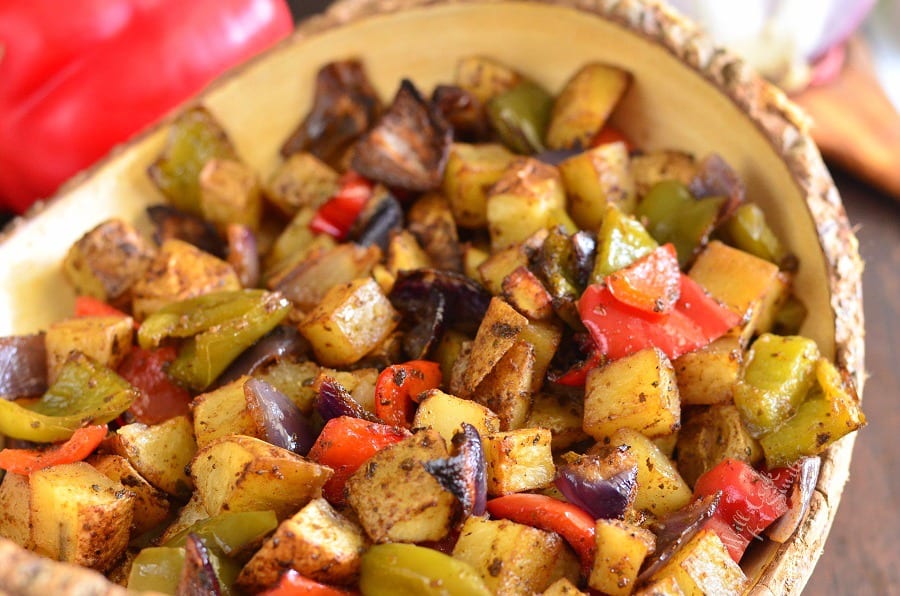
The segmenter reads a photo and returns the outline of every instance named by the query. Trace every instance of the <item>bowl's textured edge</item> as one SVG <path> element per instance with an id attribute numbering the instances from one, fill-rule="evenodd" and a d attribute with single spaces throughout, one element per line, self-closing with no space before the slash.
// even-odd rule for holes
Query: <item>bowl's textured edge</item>
<path id="1" fill-rule="evenodd" d="M 835 315 L 835 353 L 837 364 L 849 373 L 860 393 L 865 379 L 862 298 L 862 266 L 857 240 L 848 221 L 837 190 L 807 129 L 809 123 L 803 113 L 779 91 L 753 72 L 741 58 L 714 45 L 696 26 L 668 7 L 653 0 L 517 0 L 557 5 L 602 16 L 664 47 L 720 89 L 752 118 L 787 164 L 815 222 L 831 285 L 831 305 Z M 750 592 L 759 595 L 799 593 L 811 575 L 831 525 L 847 478 L 855 434 L 840 441 L 822 456 L 822 467 L 810 510 L 797 532 L 781 546 Z M 0 538 L 0 594 L 120 595 L 128 592 L 112 584 L 97 572 L 47 560 L 22 549 L 10 541 Z M 303 21 L 289 40 L 305 37 L 366 17 L 437 4 L 501 2 L 508 0 L 339 0 L 325 13 Z M 47 202 L 39 202 L 24 216 L 13 220 L 0 233 L 0 242 L 45 209 Z M 92 176 L 107 161 L 124 149 L 119 146 L 102 161 L 64 185 L 62 191 Z M 170 116 L 140 136 L 168 123 Z M 246 69 L 246 65 L 231 72 L 227 79 Z"/>

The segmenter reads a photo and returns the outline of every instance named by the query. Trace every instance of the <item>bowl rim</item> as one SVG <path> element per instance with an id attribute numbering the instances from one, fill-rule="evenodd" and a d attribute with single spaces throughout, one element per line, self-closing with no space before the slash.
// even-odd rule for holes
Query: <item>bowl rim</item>
<path id="1" fill-rule="evenodd" d="M 862 264 L 856 239 L 834 183 L 808 131 L 808 118 L 778 89 L 766 81 L 736 55 L 714 44 L 696 25 L 670 7 L 656 0 L 336 0 L 324 13 L 302 20 L 288 38 L 220 77 L 193 98 L 114 149 L 94 165 L 69 180 L 49 199 L 37 203 L 23 215 L 10 221 L 0 233 L 0 244 L 79 184 L 92 177 L 136 141 L 169 124 L 184 107 L 196 103 L 279 48 L 350 23 L 374 17 L 435 6 L 509 4 L 544 4 L 581 12 L 610 21 L 668 51 L 710 83 L 746 113 L 785 162 L 815 224 L 830 286 L 830 300 L 835 322 L 835 361 L 839 368 L 849 374 L 861 396 L 864 382 L 864 321 L 862 299 Z M 821 456 L 822 465 L 810 508 L 795 533 L 757 566 L 759 573 L 749 592 L 753 594 L 800 593 L 811 575 L 831 526 L 847 478 L 856 433 L 836 443 Z M 121 587 L 106 582 L 105 592 L 95 580 L 101 576 L 93 571 L 45 560 L 0 537 L 0 559 L 7 562 L 0 574 L 0 587 L 28 586 L 29 591 L 47 588 L 60 595 L 74 590 L 75 583 L 93 582 L 99 593 L 120 593 Z"/>

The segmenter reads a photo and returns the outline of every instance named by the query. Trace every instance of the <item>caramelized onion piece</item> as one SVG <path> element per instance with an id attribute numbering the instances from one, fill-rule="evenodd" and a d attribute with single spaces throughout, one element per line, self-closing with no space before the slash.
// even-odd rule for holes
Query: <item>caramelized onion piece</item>
<path id="1" fill-rule="evenodd" d="M 569 501 L 588 512 L 596 519 L 622 519 L 628 507 L 634 500 L 637 488 L 637 465 L 631 466 L 610 475 L 592 474 L 587 471 L 593 468 L 565 464 L 558 467 L 555 481 L 555 485 Z"/>
<path id="2" fill-rule="evenodd" d="M 316 440 L 317 435 L 310 422 L 290 399 L 267 382 L 260 379 L 250 378 L 243 386 L 249 412 L 257 427 L 263 431 L 263 439 L 272 444 L 301 455 L 306 455 Z"/>
<path id="3" fill-rule="evenodd" d="M 391 236 L 402 228 L 404 223 L 404 214 L 403 209 L 398 200 L 392 195 L 387 193 L 377 199 L 371 208 L 367 205 L 358 221 L 359 229 L 351 232 L 351 238 L 358 244 L 364 246 L 377 245 L 382 251 L 386 253 Z"/>
<path id="4" fill-rule="evenodd" d="M 643 582 L 650 577 L 667 562 L 678 549 L 696 535 L 705 523 L 716 511 L 722 491 L 698 499 L 687 506 L 671 513 L 661 518 L 650 527 L 656 536 L 656 551 L 645 560 L 638 581 Z"/>
<path id="5" fill-rule="evenodd" d="M 213 225 L 201 217 L 187 213 L 169 205 L 152 205 L 145 210 L 155 226 L 154 239 L 159 246 L 169 239 L 178 239 L 189 243 L 204 251 L 224 259 L 226 251 L 225 244 Z"/>
<path id="6" fill-rule="evenodd" d="M 745 187 L 739 176 L 723 158 L 716 153 L 710 153 L 699 162 L 695 175 L 689 184 L 690 193 L 697 199 L 715 196 L 723 196 L 729 199 L 723 206 L 719 216 L 720 221 L 726 219 L 745 200 Z"/>
<path id="7" fill-rule="evenodd" d="M 455 495 L 461 503 L 464 516 L 474 515 L 479 516 L 485 512 L 487 492 L 485 457 L 479 433 L 472 425 L 463 422 L 462 431 L 455 434 L 452 440 L 455 454 L 448 458 L 441 458 L 425 462 L 424 467 L 444 488 Z"/>
<path id="8" fill-rule="evenodd" d="M 341 416 L 346 416 L 358 418 L 373 422 L 382 422 L 378 417 L 368 411 L 352 397 L 348 391 L 339 383 L 330 377 L 325 377 L 320 384 L 315 403 L 316 410 L 324 421 Z"/>
<path id="9" fill-rule="evenodd" d="M 440 294 L 445 300 L 440 328 L 448 324 L 453 327 L 473 333 L 486 313 L 491 296 L 481 285 L 464 275 L 454 271 L 423 268 L 414 270 L 400 272 L 390 293 L 389 298 L 393 306 L 415 321 L 430 313 L 429 302 L 440 299 L 435 297 Z"/>
<path id="10" fill-rule="evenodd" d="M 820 457 L 808 457 L 801 460 L 796 464 L 798 471 L 797 477 L 787 493 L 789 508 L 785 514 L 769 526 L 765 532 L 770 539 L 776 542 L 783 543 L 793 534 L 809 509 L 811 500 L 818 478 L 821 462 Z"/>
<path id="11" fill-rule="evenodd" d="M 580 288 L 586 287 L 593 269 L 596 256 L 596 247 L 597 243 L 595 234 L 589 231 L 581 230 L 572 235 L 571 239 L 572 249 L 572 256 L 576 280 Z"/>
<path id="12" fill-rule="evenodd" d="M 191 533 L 187 538 L 185 545 L 185 562 L 182 568 L 180 580 L 176 590 L 176 596 L 217 596 L 222 593 L 218 578 L 213 567 L 208 550 L 197 534 Z"/>
<path id="13" fill-rule="evenodd" d="M 367 178 L 379 181 L 389 186 L 415 191 L 425 191 L 437 188 L 442 180 L 443 172 L 452 138 L 452 130 L 441 114 L 431 103 L 424 100 L 410 80 L 403 80 L 391 106 L 387 109 L 376 126 L 356 144 L 352 161 L 352 168 Z"/>
<path id="14" fill-rule="evenodd" d="M 438 85 L 434 90 L 432 96 L 432 102 L 451 127 L 454 140 L 471 143 L 485 142 L 489 139 L 490 129 L 486 111 L 480 101 L 470 92 L 460 87 L 453 85 Z"/>
<path id="15" fill-rule="evenodd" d="M 252 375 L 258 370 L 270 364 L 289 356 L 302 356 L 308 352 L 308 342 L 295 328 L 285 325 L 279 325 L 260 339 L 233 361 L 225 371 L 221 374 L 212 387 L 213 390 L 246 375 Z"/>
<path id="16" fill-rule="evenodd" d="M 7 399 L 40 395 L 46 392 L 48 385 L 46 360 L 45 334 L 43 332 L 36 334 L 4 337 L 0 338 L 0 398 Z"/>

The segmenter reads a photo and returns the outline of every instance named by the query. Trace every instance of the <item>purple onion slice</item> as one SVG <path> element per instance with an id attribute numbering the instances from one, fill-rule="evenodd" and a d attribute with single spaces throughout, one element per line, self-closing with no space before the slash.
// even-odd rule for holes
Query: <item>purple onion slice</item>
<path id="1" fill-rule="evenodd" d="M 462 431 L 454 435 L 452 442 L 455 454 L 448 458 L 441 458 L 424 463 L 426 470 L 447 490 L 455 495 L 461 503 L 464 516 L 474 515 L 479 516 L 485 513 L 487 495 L 486 472 L 486 463 L 480 436 L 477 430 L 469 423 L 462 423 Z"/>
<path id="2" fill-rule="evenodd" d="M 21 397 L 37 396 L 46 392 L 48 386 L 46 356 L 45 337 L 44 333 L 29 335 L 11 336 L 0 338 L 0 399 L 15 399 Z"/>
<path id="3" fill-rule="evenodd" d="M 267 382 L 260 379 L 250 378 L 243 386 L 249 412 L 263 435 L 263 439 L 272 444 L 301 455 L 308 453 L 316 439 L 317 435 L 310 422 L 290 399 Z"/>
<path id="4" fill-rule="evenodd" d="M 368 411 L 352 397 L 348 391 L 339 383 L 330 377 L 325 377 L 320 385 L 315 404 L 316 410 L 325 421 L 342 416 L 346 416 L 363 419 L 372 422 L 384 423 L 377 417 Z"/>
<path id="5" fill-rule="evenodd" d="M 610 474 L 604 473 L 599 464 L 600 459 L 595 456 L 583 456 L 577 464 L 564 464 L 558 467 L 555 482 L 557 487 L 569 501 L 588 512 L 596 519 L 622 519 L 628 507 L 634 500 L 637 487 L 637 466 L 630 466 Z M 590 465 L 596 459 L 597 465 Z"/>
<path id="6" fill-rule="evenodd" d="M 185 547 L 185 562 L 183 566 L 179 583 L 176 589 L 176 596 L 217 596 L 222 593 L 220 584 L 211 560 L 209 551 L 197 534 L 192 533 L 187 536 Z"/>
<path id="7" fill-rule="evenodd" d="M 212 388 L 217 388 L 229 383 L 245 375 L 252 375 L 258 370 L 287 356 L 300 356 L 306 353 L 309 344 L 293 326 L 280 325 L 261 338 L 232 362 L 216 381 Z"/>

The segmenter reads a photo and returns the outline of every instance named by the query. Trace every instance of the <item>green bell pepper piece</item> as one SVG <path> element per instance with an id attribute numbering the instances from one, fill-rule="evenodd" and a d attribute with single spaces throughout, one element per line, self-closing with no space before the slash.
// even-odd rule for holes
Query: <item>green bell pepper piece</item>
<path id="1" fill-rule="evenodd" d="M 767 223 L 763 211 L 756 205 L 752 203 L 743 203 L 735 211 L 729 219 L 725 221 L 722 227 L 723 234 L 728 243 L 744 251 L 775 264 L 779 264 L 785 255 L 784 248 Z"/>
<path id="2" fill-rule="evenodd" d="M 477 572 L 467 563 L 429 548 L 403 543 L 390 543 L 374 545 L 362 557 L 359 587 L 364 596 L 489 596 L 490 592 Z"/>
<path id="3" fill-rule="evenodd" d="M 488 101 L 487 110 L 489 121 L 498 134 L 503 144 L 517 153 L 527 155 L 543 151 L 545 147 L 543 140 L 547 129 L 554 100 L 548 92 L 533 82 L 523 81 L 507 92 L 499 94 Z"/>
<path id="4" fill-rule="evenodd" d="M 658 244 L 642 225 L 634 218 L 626 214 L 615 205 L 610 204 L 606 207 L 598 233 L 596 258 L 589 284 L 602 283 L 608 275 L 630 265 L 638 259 L 650 253 L 657 248 Z"/>
<path id="5" fill-rule="evenodd" d="M 185 545 L 189 534 L 193 533 L 200 537 L 211 551 L 217 555 L 224 556 L 231 556 L 248 546 L 256 543 L 277 528 L 279 522 L 273 510 L 264 511 L 236 512 L 226 512 L 205 520 L 201 520 L 170 538 L 164 545 L 168 547 L 181 547 Z"/>
<path id="6" fill-rule="evenodd" d="M 185 561 L 185 547 L 145 547 L 134 559 L 128 581 L 129 590 L 137 592 L 154 592 L 176 595 Z M 213 552 L 209 552 L 209 558 L 218 579 L 221 592 L 224 596 L 235 595 L 234 585 L 240 570 L 239 564 L 225 557 L 218 556 Z"/>

